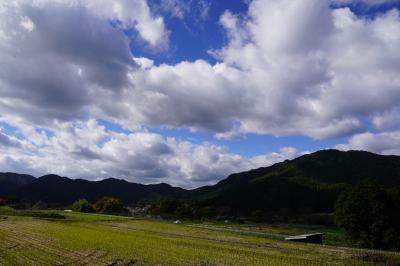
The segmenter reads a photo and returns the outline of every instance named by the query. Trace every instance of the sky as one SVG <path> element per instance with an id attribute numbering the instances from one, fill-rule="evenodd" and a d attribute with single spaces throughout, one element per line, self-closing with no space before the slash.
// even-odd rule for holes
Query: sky
<path id="1" fill-rule="evenodd" d="M 364 150 L 380 154 L 400 154 L 400 0 L 98 0 L 0 0 L 0 170 L 30 174 L 37 176 L 51 173 L 69 177 L 96 180 L 112 177 L 147 184 L 161 182 L 188 188 L 214 184 L 232 173 L 270 165 L 321 149 Z"/>

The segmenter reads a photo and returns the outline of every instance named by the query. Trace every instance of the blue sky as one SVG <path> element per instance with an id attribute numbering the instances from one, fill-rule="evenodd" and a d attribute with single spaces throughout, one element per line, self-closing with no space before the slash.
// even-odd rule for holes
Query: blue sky
<path id="1" fill-rule="evenodd" d="M 114 0 L 61 1 L 49 0 L 12 0 L 0 4 L 0 149 L 0 171 L 24 172 L 38 176 L 53 173 L 75 178 L 100 179 L 112 176 L 142 183 L 167 183 L 187 187 L 213 184 L 231 173 L 268 165 L 321 149 L 364 150 L 382 154 L 400 154 L 400 26 L 400 0 L 247 0 Z"/>
<path id="2" fill-rule="evenodd" d="M 163 15 L 168 28 L 172 29 L 170 37 L 171 46 L 169 50 L 161 53 L 157 53 L 144 49 L 139 45 L 135 46 L 135 43 L 131 43 L 131 49 L 134 54 L 138 56 L 143 56 L 152 58 L 156 64 L 164 63 L 173 64 L 183 61 L 193 61 L 199 59 L 203 59 L 213 63 L 217 60 L 207 52 L 220 47 L 227 41 L 223 28 L 219 24 L 219 17 L 228 9 L 238 14 L 245 14 L 248 6 L 244 1 L 231 1 L 227 0 L 215 1 L 204 1 L 209 9 L 206 17 L 200 19 L 194 3 L 191 7 L 192 12 L 183 18 L 179 18 L 172 15 L 167 11 L 161 12 Z M 161 1 L 154 1 L 152 5 L 157 5 Z"/>

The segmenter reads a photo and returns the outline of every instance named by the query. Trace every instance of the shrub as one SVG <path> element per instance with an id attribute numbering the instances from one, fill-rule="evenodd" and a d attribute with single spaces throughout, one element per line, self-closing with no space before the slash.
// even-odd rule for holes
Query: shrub
<path id="1" fill-rule="evenodd" d="M 127 209 L 125 208 L 124 208 L 123 204 L 119 199 L 111 197 L 103 197 L 103 198 L 96 202 L 94 206 L 94 208 L 97 212 L 101 213 L 110 214 L 127 214 L 129 213 Z"/>
<path id="2" fill-rule="evenodd" d="M 79 212 L 83 212 L 88 213 L 94 212 L 94 207 L 85 199 L 81 199 L 76 201 L 72 204 L 72 210 Z"/>

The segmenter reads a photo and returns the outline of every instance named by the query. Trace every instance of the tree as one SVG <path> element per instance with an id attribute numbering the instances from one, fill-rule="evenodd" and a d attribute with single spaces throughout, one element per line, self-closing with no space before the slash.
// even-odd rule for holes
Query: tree
<path id="1" fill-rule="evenodd" d="M 206 206 L 199 209 L 197 214 L 199 218 L 204 218 L 209 219 L 215 217 L 217 215 L 217 211 L 216 211 L 215 207 L 211 206 Z"/>
<path id="2" fill-rule="evenodd" d="M 396 206 L 395 201 L 387 192 L 383 186 L 376 182 L 369 181 L 345 191 L 339 197 L 335 206 L 335 220 L 337 225 L 345 229 L 350 239 L 362 247 L 370 248 L 389 249 L 395 249 L 400 247 L 400 240 L 399 235 L 400 231 L 398 215 L 399 210 L 399 206 Z"/>
<path id="3" fill-rule="evenodd" d="M 79 212 L 83 212 L 88 213 L 94 212 L 94 207 L 85 199 L 81 199 L 76 201 L 72 204 L 72 210 Z"/>
<path id="4" fill-rule="evenodd" d="M 171 198 L 164 198 L 160 200 L 159 205 L 159 209 L 161 214 L 173 214 L 180 205 L 180 203 L 178 200 Z"/>
<path id="5" fill-rule="evenodd" d="M 177 218 L 183 219 L 188 218 L 192 218 L 193 216 L 193 211 L 190 205 L 186 203 L 183 203 L 175 209 L 174 214 Z"/>
<path id="6" fill-rule="evenodd" d="M 125 208 L 124 208 L 123 204 L 119 199 L 111 197 L 103 197 L 103 198 L 96 202 L 94 206 L 95 210 L 100 213 L 113 214 L 124 214 L 128 213 L 127 209 Z"/>

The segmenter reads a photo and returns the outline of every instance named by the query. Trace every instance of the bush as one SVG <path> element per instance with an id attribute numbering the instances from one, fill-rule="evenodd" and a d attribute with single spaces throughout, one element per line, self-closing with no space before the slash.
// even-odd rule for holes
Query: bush
<path id="1" fill-rule="evenodd" d="M 111 197 L 103 197 L 103 198 L 96 202 L 94 206 L 94 208 L 97 212 L 107 214 L 127 214 L 130 212 L 125 208 L 124 208 L 123 204 L 119 199 Z"/>
<path id="2" fill-rule="evenodd" d="M 72 204 L 72 210 L 79 212 L 91 213 L 94 212 L 94 207 L 85 199 L 81 199 L 76 201 Z"/>

